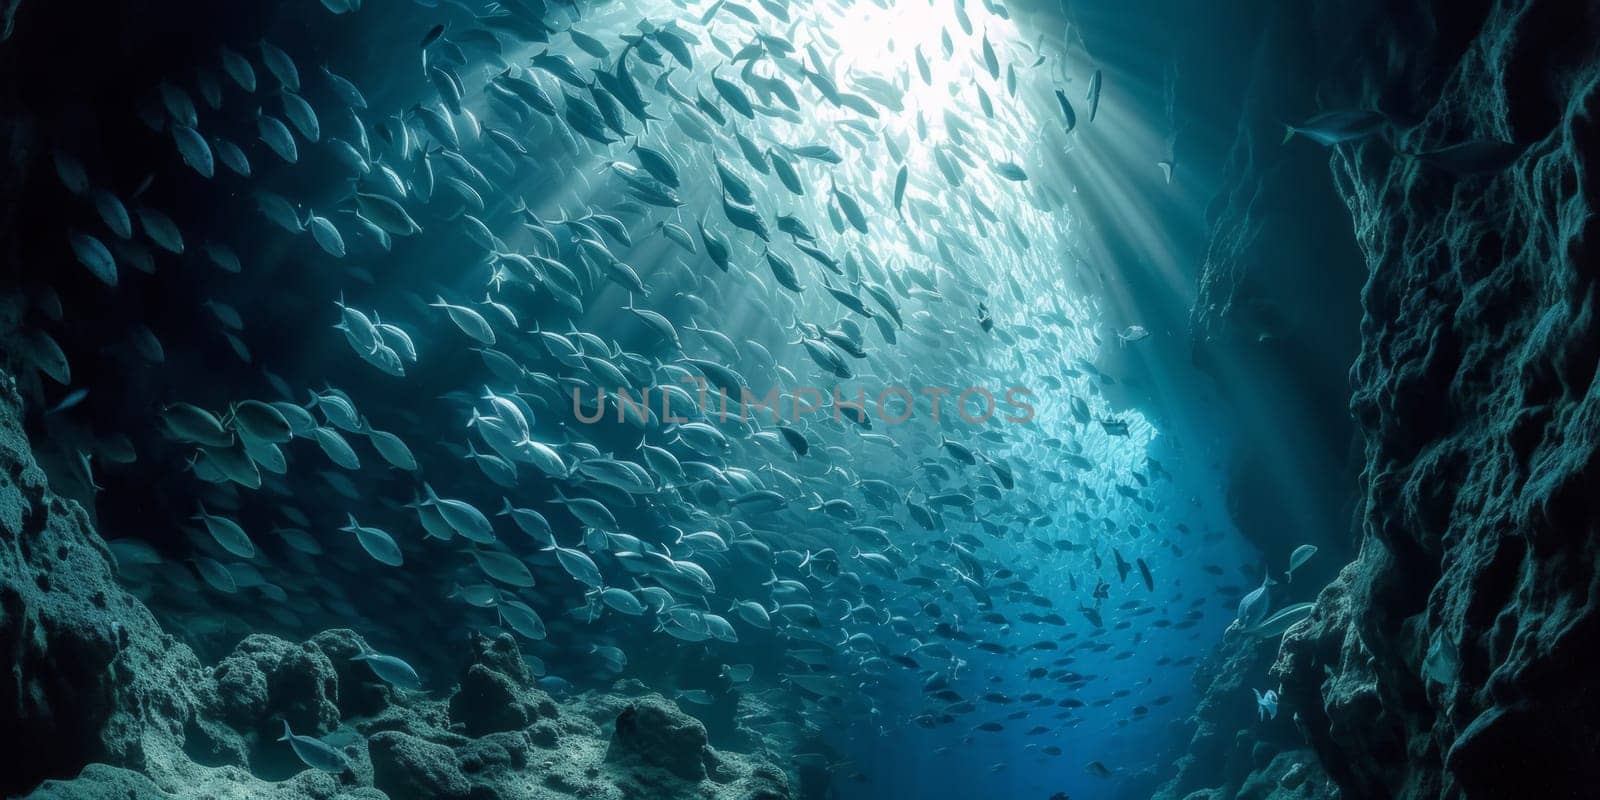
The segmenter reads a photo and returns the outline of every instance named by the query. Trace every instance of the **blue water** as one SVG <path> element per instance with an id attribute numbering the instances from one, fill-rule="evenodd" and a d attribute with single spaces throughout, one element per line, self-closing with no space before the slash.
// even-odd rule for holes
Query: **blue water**
<path id="1" fill-rule="evenodd" d="M 260 143 L 258 112 L 292 117 L 268 91 L 247 97 L 216 74 L 210 40 L 149 66 L 200 95 L 193 62 L 228 88 L 220 109 L 201 108 L 198 125 L 248 148 L 253 175 L 202 178 L 175 157 L 169 132 L 142 131 L 108 156 L 77 147 L 90 172 L 130 201 L 143 173 L 156 175 L 136 202 L 168 211 L 188 239 L 190 253 L 143 277 L 116 241 L 124 293 L 106 325 L 148 325 L 169 351 L 158 367 L 62 335 L 122 392 L 96 390 L 85 408 L 129 435 L 141 461 L 102 469 L 96 515 L 105 536 L 155 553 L 123 577 L 172 630 L 213 659 L 251 631 L 300 638 L 344 626 L 417 666 L 430 692 L 449 692 L 456 651 L 429 644 L 511 629 L 552 690 L 605 692 L 622 677 L 674 698 L 706 720 L 714 746 L 744 748 L 741 698 L 756 698 L 808 732 L 799 739 L 763 732 L 776 760 L 828 765 L 818 784 L 840 797 L 1132 797 L 1156 786 L 1187 739 L 1194 675 L 1266 565 L 1281 571 L 1284 553 L 1257 553 L 1235 529 L 1225 486 L 1229 466 L 1226 370 L 1201 373 L 1186 337 L 1192 247 L 1207 201 L 1198 177 L 1216 166 L 1174 163 L 1179 132 L 1211 137 L 1206 120 L 1178 120 L 1169 71 L 1083 37 L 1057 10 L 966 3 L 967 33 L 950 2 L 788 3 L 789 23 L 767 8 L 700 21 L 710 4 L 605 3 L 547 10 L 549 45 L 499 38 L 499 55 L 462 7 L 376 1 L 356 15 L 264 8 L 191 22 L 243 51 L 268 36 L 296 60 L 323 133 L 292 165 Z M 1024 423 L 935 420 L 921 398 L 911 422 L 864 429 L 823 414 L 789 422 L 810 444 L 803 455 L 772 426 L 690 417 L 730 442 L 699 447 L 689 426 L 586 423 L 572 403 L 625 383 L 658 389 L 730 368 L 751 388 L 875 394 L 889 386 L 1029 390 L 1035 413 Z M 366 422 L 346 435 L 363 463 L 350 468 L 305 430 L 284 445 L 281 477 L 256 452 L 256 486 L 219 467 L 245 448 L 196 441 L 160 421 L 179 402 L 218 414 L 247 399 L 311 407 L 316 427 L 334 429 L 325 406 L 342 395 Z M 561 82 L 536 56 L 566 55 L 583 71 L 611 69 L 641 29 L 671 21 L 701 37 L 690 68 L 666 52 L 625 62 L 655 118 L 646 125 L 619 106 L 593 140 L 570 113 L 610 94 Z M 483 511 L 497 539 L 439 536 L 419 514 L 428 491 Z M 383 367 L 343 309 L 398 327 L 418 354 Z M 201 503 L 254 536 L 261 557 L 232 555 L 191 521 Z M 765 242 L 726 212 L 718 163 L 751 185 L 754 211 L 772 231 Z M 345 253 L 262 214 L 262 191 L 339 231 Z M 636 144 L 667 154 L 681 179 L 671 202 L 649 203 L 644 168 Z M 453 590 L 481 585 L 539 614 L 542 636 Z M 406 563 L 385 567 L 348 527 L 350 519 L 391 534 Z M 821 651 L 831 692 L 795 689 L 796 652 Z M 414 217 L 421 231 L 380 235 L 372 198 L 383 195 Z M 772 632 L 728 610 L 736 601 L 794 605 Z M 526 535 L 496 512 L 506 503 L 545 514 L 552 542 Z M 505 98 L 517 79 L 536 85 L 567 113 L 541 114 Z M 392 467 L 371 442 L 373 429 L 400 437 L 419 465 Z M 323 64 L 361 87 L 369 108 L 347 109 L 319 71 Z M 483 552 L 502 554 L 537 580 L 518 586 L 483 567 Z M 706 466 L 680 479 L 664 474 L 641 444 Z M 203 242 L 226 243 L 245 265 L 236 276 L 205 262 Z M 777 228 L 783 214 L 817 234 L 818 259 Z M 162 128 L 177 114 L 143 98 L 122 108 Z M 361 179 L 327 140 L 366 141 Z M 731 241 L 731 270 L 714 265 L 702 226 Z M 726 65 L 760 35 L 759 76 Z M 785 187 L 772 157 L 797 165 L 804 193 Z M 598 524 L 569 499 L 594 499 L 616 517 Z M 718 678 L 724 665 L 753 665 L 748 687 Z M 882 521 L 889 544 L 871 543 L 849 527 Z M 462 83 L 461 113 L 449 112 L 443 72 Z M 605 43 L 603 59 L 573 42 L 569 26 Z M 516 477 L 500 484 L 485 457 L 515 462 Z M 827 102 L 825 86 L 854 88 L 856 104 Z M 743 117 L 729 96 L 751 96 L 766 112 Z M 488 424 L 519 417 L 523 429 L 499 440 Z M 230 593 L 200 566 L 215 564 L 240 584 Z M 305 530 L 322 551 L 299 549 L 283 529 Z M 725 616 L 736 639 L 714 635 L 705 615 Z M 874 501 L 861 480 L 883 481 L 896 496 Z M 594 579 L 549 545 L 594 561 Z M 743 505 L 766 492 L 782 499 L 777 511 Z M 440 305 L 475 313 L 493 340 Z M 732 553 L 681 535 L 711 530 Z M 87 210 L 71 224 L 110 239 Z M 939 675 L 959 701 L 923 691 Z M 1147 563 L 1152 585 L 1114 563 Z M 263 85 L 273 80 L 263 56 L 248 50 Z M 893 555 L 892 576 L 861 553 Z M 799 36 L 792 58 L 771 40 Z M 790 110 L 771 80 L 798 95 Z M 637 492 L 616 487 L 645 473 Z"/>

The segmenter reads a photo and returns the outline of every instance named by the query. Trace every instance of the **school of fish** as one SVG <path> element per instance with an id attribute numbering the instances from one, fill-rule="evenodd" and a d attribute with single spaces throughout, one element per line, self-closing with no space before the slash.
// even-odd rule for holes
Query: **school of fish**
<path id="1" fill-rule="evenodd" d="M 148 594 L 242 604 L 289 630 L 341 620 L 350 628 L 398 606 L 422 628 L 512 631 L 541 675 L 578 682 L 577 662 L 621 675 L 641 638 L 702 650 L 722 666 L 703 681 L 660 687 L 692 707 L 763 693 L 793 713 L 750 724 L 817 734 L 853 719 L 880 736 L 907 724 L 977 737 L 1025 726 L 1033 757 L 1066 758 L 1059 733 L 1082 724 L 1126 727 L 1167 702 L 1078 659 L 1132 659 L 1148 641 L 1217 620 L 1269 636 L 1305 617 L 1310 604 L 1275 607 L 1270 574 L 1253 593 L 1225 584 L 1181 587 L 1163 579 L 1162 564 L 1217 546 L 1221 532 L 1194 529 L 1167 466 L 1146 452 L 1156 427 L 1103 396 L 1117 379 L 1093 365 L 1100 347 L 1138 347 L 1152 331 L 1104 323 L 1074 250 L 1069 183 L 1053 177 L 1042 158 L 1107 125 L 1112 82 L 1041 38 L 1021 42 L 1003 3 L 767 0 L 565 6 L 538 0 L 419 2 L 405 17 L 411 71 L 368 95 L 354 54 L 299 54 L 266 39 L 223 45 L 211 63 L 147 88 L 142 121 L 171 148 L 141 187 L 99 184 L 91 153 L 54 152 L 56 175 L 97 222 L 60 232 L 65 251 L 113 295 L 158 272 L 192 271 L 215 350 L 258 377 L 250 394 L 165 396 L 146 419 L 161 439 L 106 433 L 77 465 L 87 476 L 178 459 L 183 474 L 151 479 L 183 498 L 188 552 L 157 549 L 133 533 L 107 530 L 121 573 Z M 271 259 L 285 294 L 321 286 L 294 325 L 330 371 L 310 377 L 289 350 L 251 334 L 273 296 L 228 289 Z M 233 242 L 192 208 L 156 208 L 149 184 L 176 180 L 240 213 L 251 231 Z M 362 658 L 379 678 L 410 692 L 443 688 L 410 665 L 424 660 L 397 640 Z M 68 416 L 99 387 L 76 384 L 61 348 L 40 332 L 33 361 L 67 393 L 48 412 Z M 149 324 L 133 324 L 120 345 L 159 374 L 183 347 Z M 846 25 L 933 20 L 871 55 L 838 39 Z M 283 739 L 310 768 L 343 770 L 339 752 L 286 729 Z M 362 15 L 361 0 L 322 0 L 333 16 Z M 1103 778 L 1118 771 L 1095 760 L 1080 768 Z M 1283 582 L 1316 551 L 1297 550 Z M 740 402 L 776 398 L 776 412 Z"/>

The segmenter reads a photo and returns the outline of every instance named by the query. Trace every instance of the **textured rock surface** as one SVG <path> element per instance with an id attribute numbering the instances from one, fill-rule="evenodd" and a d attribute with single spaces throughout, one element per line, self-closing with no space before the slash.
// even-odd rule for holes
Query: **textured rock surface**
<path id="1" fill-rule="evenodd" d="M 1600 465 L 1600 392 L 1595 381 L 1600 352 L 1596 256 L 1600 93 L 1600 18 L 1593 4 L 1515 0 L 1498 2 L 1384 4 L 1370 30 L 1320 69 L 1325 95 L 1340 105 L 1382 109 L 1394 123 L 1389 136 L 1333 151 L 1333 173 L 1368 269 L 1360 354 L 1352 371 L 1352 409 L 1364 439 L 1358 556 L 1321 595 L 1313 619 L 1286 635 L 1271 674 L 1282 683 L 1284 713 L 1298 713 L 1304 738 L 1346 797 L 1589 797 L 1600 780 L 1600 706 L 1587 653 L 1600 638 L 1600 540 L 1593 489 Z M 1405 155 L 1474 139 L 1500 139 L 1528 147 L 1509 169 L 1459 176 Z M 1248 788 L 1281 785 L 1277 757 L 1238 784 Z M 1318 13 L 1369 19 L 1360 8 L 1323 2 Z"/>
<path id="2" fill-rule="evenodd" d="M 1461 178 L 1396 155 L 1380 141 L 1335 156 L 1335 172 L 1370 270 L 1352 408 L 1366 435 L 1361 555 L 1345 575 L 1349 586 L 1329 589 L 1313 624 L 1289 636 L 1276 671 L 1327 716 L 1310 724 L 1313 745 L 1349 792 L 1362 796 L 1591 796 L 1600 775 L 1600 703 L 1584 656 L 1600 638 L 1600 541 L 1593 487 L 1600 470 L 1600 405 L 1594 373 L 1600 357 L 1596 259 L 1600 91 L 1599 17 L 1594 6 L 1526 0 L 1481 7 L 1453 6 L 1419 11 L 1431 32 L 1395 22 L 1379 42 L 1411 41 L 1416 57 L 1389 67 L 1440 81 L 1404 101 L 1379 95 L 1382 77 L 1374 74 L 1368 96 L 1418 124 L 1398 131 L 1394 149 L 1415 152 L 1470 138 L 1493 138 L 1529 145 L 1522 158 L 1502 173 Z M 1459 668 L 1459 679 L 1437 682 L 1422 666 L 1431 645 Z"/>
<path id="3" fill-rule="evenodd" d="M 1236 631 L 1229 631 L 1213 656 L 1196 672 L 1195 683 L 1201 699 L 1187 725 L 1194 730 L 1186 752 L 1175 763 L 1177 774 L 1157 790 L 1154 796 L 1163 800 L 1199 797 L 1204 798 L 1330 797 L 1334 791 L 1332 781 L 1322 772 L 1314 754 L 1307 748 L 1290 711 L 1284 710 L 1274 719 L 1262 719 L 1252 690 L 1275 688 L 1263 682 L 1278 651 L 1277 640 L 1247 637 Z"/>
<path id="4" fill-rule="evenodd" d="M 1208 151 L 1199 136 L 1184 159 L 1220 162 L 1219 190 L 1206 207 L 1207 235 L 1187 326 L 1193 361 L 1210 377 L 1230 428 L 1227 505 L 1233 525 L 1273 563 L 1282 563 L 1296 544 L 1312 543 L 1322 550 L 1301 578 L 1326 582 L 1354 552 L 1349 535 L 1357 461 L 1356 433 L 1348 412 L 1348 368 L 1359 346 L 1360 290 L 1365 274 L 1342 201 L 1329 180 L 1326 152 L 1305 142 L 1282 144 L 1282 122 L 1314 113 L 1316 100 L 1305 92 L 1325 66 L 1318 58 L 1345 41 L 1347 20 L 1323 18 L 1312 4 L 1235 0 L 1223 11 L 1215 4 L 1198 4 L 1179 22 L 1166 25 L 1193 31 L 1193 41 L 1204 43 L 1179 66 L 1179 91 L 1193 94 L 1194 113 L 1210 116 L 1216 103 L 1238 102 L 1233 133 L 1225 150 Z M 1209 44 L 1237 39 L 1247 29 L 1255 32 L 1227 55 Z"/>
<path id="5" fill-rule="evenodd" d="M 699 721 L 680 712 L 659 696 L 651 696 L 631 703 L 617 716 L 608 759 L 619 763 L 663 769 L 683 779 L 698 780 L 706 775 L 706 730 Z"/>
<path id="6" fill-rule="evenodd" d="M 0 707 L 16 710 L 7 718 L 14 766 L 0 771 L 0 794 L 12 795 L 47 777 L 58 776 L 92 760 L 161 770 L 163 760 L 181 749 L 186 729 L 216 740 L 234 738 L 196 712 L 214 702 L 214 688 L 192 652 L 162 632 L 150 613 L 117 585 L 110 571 L 110 554 L 90 528 L 81 507 L 52 495 L 19 426 L 21 406 L 8 372 L 0 377 L 0 579 L 0 658 L 8 679 L 0 683 Z"/>
<path id="7" fill-rule="evenodd" d="M 373 736 L 368 742 L 373 765 L 373 784 L 393 800 L 428 800 L 466 797 L 472 787 L 462 773 L 455 753 L 449 747 L 394 731 L 384 731 Z"/>
<path id="8" fill-rule="evenodd" d="M 770 763 L 709 748 L 704 725 L 658 695 L 630 698 L 592 694 L 560 705 L 534 685 L 511 637 L 472 639 L 457 687 L 440 699 L 402 695 L 378 681 L 366 666 L 350 658 L 367 647 L 351 630 L 329 630 L 301 644 L 261 634 L 248 636 L 210 670 L 159 626 L 145 607 L 117 584 L 110 569 L 111 557 L 79 506 L 53 495 L 21 429 L 22 404 L 8 371 L 0 375 L 0 663 L 9 679 L 0 683 L 0 704 L 15 710 L 0 794 L 41 800 L 236 797 L 396 800 L 469 797 L 519 799 L 681 797 L 775 800 L 790 797 L 786 775 Z M 299 734 L 319 736 L 344 752 L 352 768 L 336 776 L 306 769 L 279 738 L 285 719 Z M 612 736 L 595 721 L 616 727 Z"/>

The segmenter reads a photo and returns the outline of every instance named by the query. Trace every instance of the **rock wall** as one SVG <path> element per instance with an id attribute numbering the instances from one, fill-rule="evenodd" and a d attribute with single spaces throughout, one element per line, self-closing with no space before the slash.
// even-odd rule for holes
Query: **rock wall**
<path id="1" fill-rule="evenodd" d="M 1346 798 L 1590 797 L 1600 777 L 1600 704 L 1588 655 L 1600 640 L 1600 510 L 1591 498 L 1600 469 L 1600 335 L 1596 206 L 1600 193 L 1595 161 L 1600 155 L 1600 12 L 1592 4 L 1512 0 L 1496 3 L 1388 3 L 1373 13 L 1321 3 L 1313 14 L 1363 20 L 1365 35 L 1319 70 L 1327 107 L 1379 108 L 1393 122 L 1388 135 L 1331 151 L 1332 174 L 1366 264 L 1360 353 L 1351 372 L 1351 408 L 1363 436 L 1358 556 L 1321 594 L 1312 618 L 1262 652 L 1276 655 L 1271 675 L 1281 682 L 1283 713 L 1297 715 L 1299 734 Z M 1460 175 L 1410 155 L 1483 138 L 1527 147 L 1510 167 Z M 1217 769 L 1184 769 L 1162 796 L 1232 796 L 1277 779 L 1286 767 L 1274 759 L 1240 780 Z M 1237 722 L 1205 703 L 1196 718 L 1202 730 Z M 1236 691 L 1224 682 L 1211 682 L 1207 704 Z M 1213 740 L 1197 734 L 1191 756 Z"/>
<path id="2" fill-rule="evenodd" d="M 1600 773 L 1600 699 L 1581 654 L 1600 642 L 1600 523 L 1592 487 L 1600 472 L 1600 405 L 1594 378 L 1600 355 L 1596 256 L 1600 91 L 1600 17 L 1593 5 L 1526 0 L 1492 5 L 1442 4 L 1390 22 L 1379 41 L 1382 52 L 1410 54 L 1368 75 L 1364 92 L 1372 103 L 1416 124 L 1397 129 L 1393 144 L 1374 142 L 1336 153 L 1333 169 L 1369 267 L 1361 354 L 1353 369 L 1352 409 L 1365 434 L 1361 555 L 1338 585 L 1323 595 L 1324 614 L 1287 638 L 1276 669 L 1289 693 L 1311 710 L 1312 743 L 1347 790 L 1360 796 L 1591 796 Z M 1528 147 L 1510 169 L 1459 177 L 1403 155 L 1471 139 L 1500 139 Z M 1422 75 L 1420 96 L 1404 97 L 1391 89 L 1392 81 Z"/>
<path id="3" fill-rule="evenodd" d="M 1194 730 L 1186 752 L 1173 765 L 1177 772 L 1155 795 L 1166 800 L 1221 800 L 1234 797 L 1265 798 L 1280 788 L 1303 800 L 1325 800 L 1336 795 L 1336 789 L 1301 736 L 1292 713 L 1284 711 L 1271 719 L 1260 713 L 1253 690 L 1268 690 L 1264 679 L 1277 653 L 1275 642 L 1251 637 L 1230 630 L 1213 655 L 1196 672 L 1195 683 L 1201 699 L 1191 719 Z"/>
<path id="4" fill-rule="evenodd" d="M 1281 564 L 1300 543 L 1318 545 L 1322 556 L 1307 565 L 1307 581 L 1326 582 L 1354 552 L 1350 534 L 1357 463 L 1356 432 L 1349 416 L 1347 370 L 1359 347 L 1360 290 L 1365 274 L 1342 201 L 1327 177 L 1327 153 L 1305 142 L 1282 143 L 1282 121 L 1307 116 L 1318 108 L 1304 88 L 1315 81 L 1323 59 L 1350 35 L 1316 16 L 1308 3 L 1244 2 L 1219 15 L 1212 6 L 1200 11 L 1192 50 L 1180 69 L 1180 91 L 1191 93 L 1186 105 L 1201 119 L 1228 97 L 1237 123 L 1216 126 L 1232 135 L 1208 152 L 1202 137 L 1192 137 L 1186 159 L 1219 162 L 1218 191 L 1206 207 L 1207 242 L 1195 259 L 1201 264 L 1188 321 L 1189 358 L 1211 379 L 1228 423 L 1227 508 L 1234 527 L 1273 564 Z M 1217 43 L 1230 39 L 1231 56 L 1216 56 Z"/>
<path id="5" fill-rule="evenodd" d="M 188 649 L 162 633 L 148 610 L 118 587 L 111 572 L 111 555 L 89 529 L 82 508 L 53 496 L 20 428 L 21 401 L 10 371 L 0 376 L 0 579 L 0 663 L 9 679 L 0 683 L 0 703 L 6 708 L 16 759 L 0 775 L 0 794 L 11 796 L 45 778 L 76 770 L 91 760 L 143 766 L 181 749 L 184 727 L 195 720 L 195 707 L 206 704 L 208 686 L 200 663 Z"/>

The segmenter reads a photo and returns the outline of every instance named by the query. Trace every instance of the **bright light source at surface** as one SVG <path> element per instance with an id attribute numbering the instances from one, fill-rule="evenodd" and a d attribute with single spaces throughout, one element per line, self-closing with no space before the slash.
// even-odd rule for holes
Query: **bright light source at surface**
<path id="1" fill-rule="evenodd" d="M 779 211 L 821 222 L 829 218 L 833 182 L 880 206 L 872 234 L 851 246 L 858 256 L 869 255 L 890 272 L 926 269 L 951 270 L 955 261 L 981 265 L 968 277 L 996 299 L 988 305 L 997 322 L 996 359 L 1015 343 L 1008 337 L 1054 315 L 1062 335 L 1058 362 L 1018 376 L 1044 396 L 1040 422 L 1053 435 L 1065 437 L 1071 425 L 1066 394 L 1048 388 L 1072 363 L 1097 363 L 1104 348 L 1119 346 L 1102 287 L 1091 287 L 1074 277 L 1085 270 L 1089 231 L 1073 215 L 1082 202 L 1131 206 L 1124 162 L 1135 140 L 1126 120 L 1099 118 L 1093 130 L 1111 144 L 1085 149 L 1080 138 L 1089 129 L 1081 99 L 1085 83 L 1078 57 L 977 2 L 956 3 L 924 0 L 879 0 L 842 5 L 831 2 L 792 2 L 786 27 L 770 31 L 723 12 L 702 32 L 722 42 L 722 49 L 703 39 L 692 69 L 673 68 L 670 79 L 680 90 L 717 99 L 709 79 L 713 68 L 726 80 L 745 68 L 764 78 L 783 80 L 807 97 L 792 120 L 761 115 L 750 121 L 735 116 L 727 128 L 765 145 L 829 144 L 845 155 L 844 163 L 828 167 L 798 160 L 808 192 L 795 198 L 778 186 Z M 1084 396 L 1095 419 L 1115 418 L 1129 424 L 1129 437 L 1102 436 L 1092 429 L 1084 449 L 1119 473 L 1134 469 L 1159 431 L 1137 408 L 1116 409 L 1099 393 Z M 641 9 L 655 23 L 698 30 L 711 2 L 684 9 L 664 3 L 603 5 L 574 25 L 591 34 L 633 28 Z M 844 93 L 863 94 L 875 80 L 891 85 L 902 100 L 895 109 L 878 104 L 875 118 L 821 100 L 805 74 L 820 67 Z M 730 63 L 729 56 L 757 39 L 757 34 L 779 34 L 795 48 L 788 56 Z M 1079 131 L 1067 136 L 1053 92 L 1060 87 L 1079 103 Z M 888 209 L 900 165 L 909 173 L 901 215 Z M 642 134 L 656 145 L 682 138 L 670 120 Z M 1026 169 L 1028 180 L 1016 183 L 995 173 L 997 162 L 1012 162 Z M 740 155 L 730 138 L 715 148 L 738 169 Z M 685 174 L 715 175 L 710 160 L 684 167 Z M 985 41 L 995 54 L 999 76 L 989 75 L 983 55 Z M 977 309 L 951 301 L 944 310 L 951 315 L 975 314 Z M 947 246 L 955 258 L 928 258 L 927 252 Z M 1020 299 L 1007 294 L 1012 281 L 1024 287 Z M 623 158 L 622 144 L 599 158 Z M 1143 219 L 1132 207 L 1124 216 L 1135 225 Z M 1030 244 L 1020 250 L 1011 244 L 1019 236 Z M 758 184 L 771 182 L 759 175 L 746 175 Z"/>
<path id="2" fill-rule="evenodd" d="M 919 183 L 947 180 L 951 139 L 963 139 L 991 163 L 954 164 L 977 199 L 1000 217 L 994 228 L 1009 224 L 1034 243 L 1021 259 L 998 248 L 985 252 L 990 281 L 1023 280 L 1032 291 L 1021 307 L 996 309 L 998 317 L 1022 324 L 1063 307 L 1082 326 L 1069 332 L 1062 353 L 1062 367 L 1079 358 L 1092 364 L 1106 341 L 1120 344 L 1112 334 L 1097 338 L 1087 332 L 1103 325 L 1100 298 L 1070 289 L 1062 274 L 1077 260 L 1070 254 L 1081 251 L 1067 201 L 1078 190 L 1073 178 L 1054 170 L 1056 137 L 1043 135 L 1049 126 L 1062 124 L 1054 96 L 1060 66 L 1047 61 L 1022 35 L 1013 21 L 994 14 L 982 3 L 960 4 L 968 24 L 963 25 L 954 4 L 907 0 L 883 0 L 888 4 L 856 3 L 845 10 L 826 4 L 794 7 L 815 33 L 811 40 L 844 91 L 860 80 L 883 79 L 904 90 L 902 110 L 882 109 L 874 128 L 904 144 L 904 162 L 912 177 L 908 197 L 917 198 Z M 1113 415 L 1130 426 L 1128 437 L 1090 437 L 1087 445 L 1114 475 L 1136 471 L 1159 431 L 1138 409 L 1123 409 Z M 916 220 L 889 236 L 880 236 L 876 248 L 893 262 L 918 263 L 913 237 L 945 236 L 956 224 L 937 218 Z M 827 139 L 843 121 L 860 118 L 852 112 L 819 103 L 807 107 L 807 134 Z M 1038 423 L 1058 437 L 1070 434 L 1067 397 L 1040 387 L 1044 411 Z M 894 172 L 877 165 L 844 165 L 886 197 L 893 191 Z M 1030 181 L 1017 185 L 994 174 L 993 162 L 1021 163 L 1030 173 Z M 978 208 L 944 208 L 964 225 L 971 220 L 988 227 Z M 985 41 L 1001 67 L 997 80 L 987 73 L 983 56 Z M 1025 376 L 1030 386 L 1045 387 L 1058 375 L 1045 370 Z M 1113 417 L 1103 398 L 1087 397 L 1095 418 Z M 990 118 L 979 95 L 986 92 Z"/>
<path id="3" fill-rule="evenodd" d="M 907 96 L 912 101 L 900 115 L 902 123 L 910 124 L 917 109 L 935 116 L 947 108 L 962 108 L 963 100 L 942 88 L 970 71 L 969 53 L 960 52 L 947 58 L 942 51 L 941 34 L 951 28 L 961 35 L 950 10 L 914 0 L 898 0 L 886 8 L 864 4 L 835 15 L 819 15 L 819 21 L 838 45 L 841 72 L 864 73 L 888 77 L 908 74 Z M 919 52 L 929 67 L 932 85 L 923 82 L 914 63 Z M 976 102 L 967 94 L 966 104 L 975 106 Z"/>
<path id="4" fill-rule="evenodd" d="M 978 54 L 981 41 L 985 36 L 1002 64 L 1009 64 L 1019 42 L 1015 26 L 978 4 L 965 10 L 974 34 L 965 34 L 951 6 L 911 0 L 892 0 L 887 7 L 863 3 L 842 11 L 814 11 L 812 19 L 822 35 L 837 45 L 838 60 L 831 65 L 838 75 L 875 76 L 904 82 L 907 100 L 905 110 L 891 115 L 906 129 L 913 128 L 919 110 L 929 125 L 940 125 L 938 118 L 946 109 L 965 114 L 978 114 L 979 102 L 973 88 L 977 73 L 984 68 Z M 1008 116 L 1011 105 L 1004 96 L 995 96 L 997 116 Z M 930 81 L 923 81 L 918 59 L 927 66 Z"/>

